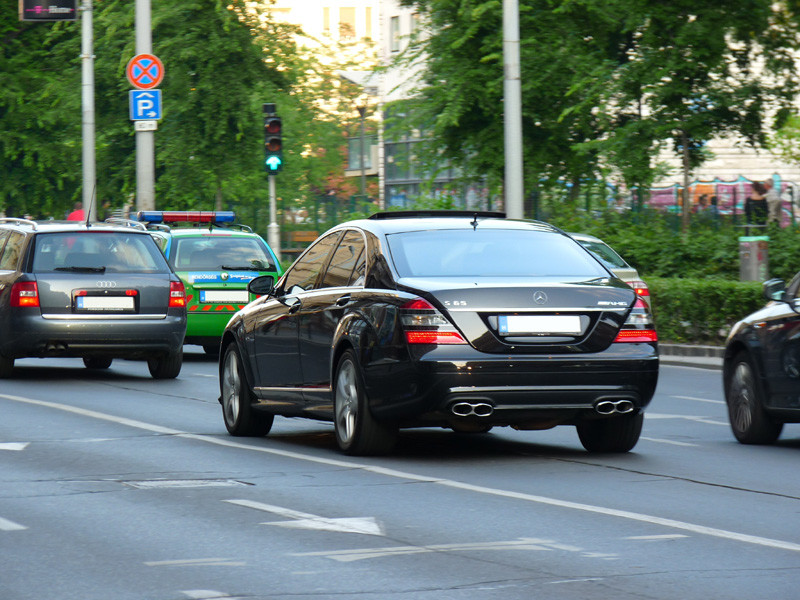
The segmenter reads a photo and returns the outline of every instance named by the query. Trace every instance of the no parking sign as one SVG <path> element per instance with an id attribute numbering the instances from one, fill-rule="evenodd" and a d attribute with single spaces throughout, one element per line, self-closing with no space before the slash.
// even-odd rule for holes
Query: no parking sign
<path id="1" fill-rule="evenodd" d="M 140 54 L 133 57 L 129 62 L 126 68 L 126 74 L 129 81 L 133 86 L 139 89 L 146 90 L 154 88 L 161 82 L 164 76 L 164 66 L 160 59 L 154 55 L 150 54 Z"/>

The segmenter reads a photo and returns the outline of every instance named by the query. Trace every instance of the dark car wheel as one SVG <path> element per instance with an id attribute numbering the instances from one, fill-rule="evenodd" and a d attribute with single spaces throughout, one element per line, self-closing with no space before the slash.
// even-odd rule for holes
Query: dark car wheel
<path id="1" fill-rule="evenodd" d="M 110 367 L 113 359 L 105 357 L 84 357 L 83 362 L 86 368 L 93 369 L 106 369 Z"/>
<path id="2" fill-rule="evenodd" d="M 151 376 L 156 379 L 167 379 L 176 378 L 181 371 L 183 354 L 182 348 L 175 352 L 162 354 L 155 358 L 147 359 L 148 366 Z"/>
<path id="3" fill-rule="evenodd" d="M 398 428 L 393 426 L 377 422 L 373 417 L 367 404 L 362 375 L 358 363 L 352 350 L 347 350 L 342 355 L 337 366 L 334 387 L 334 421 L 337 443 L 342 451 L 350 455 L 367 455 L 384 454 L 392 450 L 397 440 Z"/>
<path id="4" fill-rule="evenodd" d="M 14 367 L 14 359 L 10 358 L 0 355 L 0 379 L 8 378 L 12 375 Z"/>
<path id="5" fill-rule="evenodd" d="M 734 359 L 733 364 L 726 387 L 726 399 L 731 427 L 735 437 L 742 444 L 770 444 L 776 441 L 782 431 L 783 423 L 770 418 L 764 409 L 763 400 L 763 394 L 755 373 L 750 356 L 745 352 L 740 352 Z"/>
<path id="6" fill-rule="evenodd" d="M 579 423 L 576 427 L 579 438 L 586 451 L 597 453 L 622 453 L 630 451 L 637 443 L 642 429 L 644 416 L 642 412 L 636 415 L 629 415 L 597 420 L 589 420 Z"/>
<path id="7" fill-rule="evenodd" d="M 223 416 L 226 428 L 231 435 L 238 436 L 263 436 L 270 432 L 274 419 L 274 415 L 255 410 L 252 405 L 254 397 L 246 378 L 237 347 L 232 343 L 226 349 L 221 377 L 221 399 Z"/>

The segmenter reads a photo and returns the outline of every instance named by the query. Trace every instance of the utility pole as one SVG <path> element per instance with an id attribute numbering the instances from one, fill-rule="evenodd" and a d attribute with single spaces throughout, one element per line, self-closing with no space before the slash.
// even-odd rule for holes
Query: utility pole
<path id="1" fill-rule="evenodd" d="M 154 171 L 154 131 L 146 130 L 136 130 L 135 134 L 136 144 L 136 179 L 137 183 L 136 204 L 137 210 L 155 210 Z M 137 55 L 152 54 L 151 13 L 151 7 L 150 0 L 136 0 L 135 11 L 135 43 Z"/>
<path id="2" fill-rule="evenodd" d="M 359 154 L 360 158 L 359 161 L 361 173 L 360 190 L 362 198 L 362 203 L 366 198 L 366 181 L 365 158 L 365 118 L 367 107 L 366 106 L 357 106 L 360 117 L 360 147 Z"/>
<path id="3" fill-rule="evenodd" d="M 503 52 L 504 74 L 504 126 L 505 170 L 504 193 L 507 218 L 523 219 L 523 171 L 521 93 L 519 22 L 518 0 L 503 0 Z"/>
<path id="4" fill-rule="evenodd" d="M 82 161 L 83 177 L 82 196 L 83 210 L 88 211 L 89 221 L 95 221 L 97 212 L 96 175 L 95 124 L 94 79 L 93 30 L 93 9 L 92 0 L 85 0 L 80 7 L 81 15 L 82 41 L 81 47 L 82 81 Z"/>

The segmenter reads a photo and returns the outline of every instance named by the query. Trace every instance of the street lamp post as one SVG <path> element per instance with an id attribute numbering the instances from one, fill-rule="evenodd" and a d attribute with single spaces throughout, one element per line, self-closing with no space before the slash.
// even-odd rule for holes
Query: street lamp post
<path id="1" fill-rule="evenodd" d="M 366 179 L 365 156 L 365 116 L 367 108 L 366 105 L 357 107 L 360 118 L 360 149 L 359 153 L 360 159 L 361 181 L 360 188 L 362 199 L 366 199 Z"/>

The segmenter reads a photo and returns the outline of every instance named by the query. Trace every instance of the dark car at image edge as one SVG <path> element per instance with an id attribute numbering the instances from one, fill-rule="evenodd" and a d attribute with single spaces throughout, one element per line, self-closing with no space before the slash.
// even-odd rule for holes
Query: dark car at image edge
<path id="1" fill-rule="evenodd" d="M 595 452 L 627 452 L 635 446 L 641 432 L 644 410 L 653 396 L 658 376 L 657 336 L 646 303 L 566 233 L 544 222 L 507 220 L 501 213 L 431 211 L 382 213 L 336 226 L 318 238 L 274 285 L 272 276 L 253 279 L 248 289 L 262 295 L 233 316 L 223 335 L 220 359 L 220 398 L 225 426 L 232 435 L 266 435 L 276 415 L 332 420 L 339 449 L 350 454 L 380 454 L 391 450 L 402 427 L 444 427 L 459 432 L 481 433 L 501 425 L 529 431 L 572 424 L 585 448 Z"/>
<path id="2" fill-rule="evenodd" d="M 181 370 L 183 340 L 186 329 L 186 301 L 184 285 L 171 269 L 144 225 L 132 222 L 101 223 L 48 221 L 42 222 L 3 217 L 0 221 L 0 377 L 11 377 L 17 358 L 81 357 L 87 369 L 107 369 L 115 358 L 146 360 L 152 377 L 159 379 L 175 378 Z"/>

